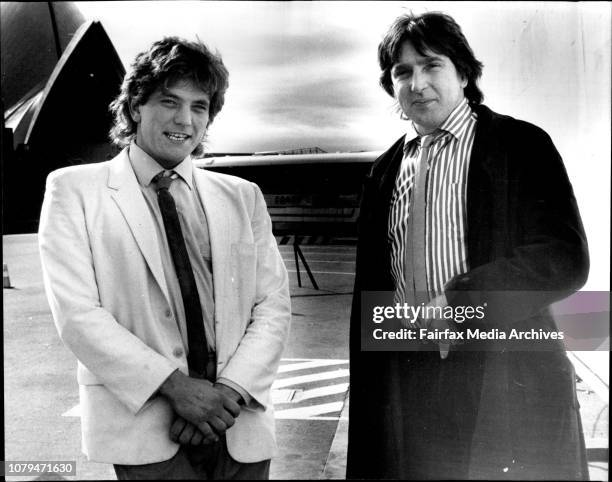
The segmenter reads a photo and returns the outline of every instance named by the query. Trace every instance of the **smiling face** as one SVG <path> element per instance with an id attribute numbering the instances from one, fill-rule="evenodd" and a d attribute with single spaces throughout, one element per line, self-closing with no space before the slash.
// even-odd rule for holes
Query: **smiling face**
<path id="1" fill-rule="evenodd" d="M 137 124 L 136 139 L 136 144 L 141 148 L 163 167 L 170 170 L 191 154 L 203 139 L 209 122 L 209 112 L 210 96 L 191 80 L 177 82 L 167 87 L 160 87 L 150 96 L 145 104 L 132 106 L 131 112 L 133 119 Z"/>
<path id="2" fill-rule="evenodd" d="M 464 98 L 464 89 L 467 84 L 467 79 L 462 78 L 457 71 L 452 61 L 446 56 L 429 51 L 425 52 L 425 56 L 418 53 L 409 41 L 405 41 L 402 46 L 399 58 L 391 69 L 391 76 L 395 97 L 405 115 L 414 123 L 418 133 L 423 135 L 431 133 L 445 121 L 453 110 Z"/>

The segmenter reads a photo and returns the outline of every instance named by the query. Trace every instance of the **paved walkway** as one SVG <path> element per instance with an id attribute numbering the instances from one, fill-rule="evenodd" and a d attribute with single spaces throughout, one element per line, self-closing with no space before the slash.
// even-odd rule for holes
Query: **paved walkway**
<path id="1" fill-rule="evenodd" d="M 321 289 L 314 290 L 301 265 L 302 287 L 298 286 L 292 246 L 281 246 L 281 252 L 290 272 L 293 319 L 290 338 L 274 388 L 279 455 L 271 463 L 271 479 L 343 479 L 345 473 L 348 418 L 348 321 L 354 276 L 354 246 L 303 246 L 302 250 Z M 74 356 L 61 344 L 54 327 L 43 290 L 35 235 L 3 236 L 4 259 L 13 289 L 4 289 L 4 341 L 5 451 L 7 460 L 77 460 L 77 480 L 115 479 L 114 473 L 110 465 L 88 462 L 80 452 L 80 426 Z M 580 379 L 578 389 L 592 480 L 608 480 L 608 427 L 609 411 L 607 361 L 597 359 L 609 354 L 576 352 L 570 355 Z M 7 480 L 35 480 L 37 477 L 7 477 Z"/>

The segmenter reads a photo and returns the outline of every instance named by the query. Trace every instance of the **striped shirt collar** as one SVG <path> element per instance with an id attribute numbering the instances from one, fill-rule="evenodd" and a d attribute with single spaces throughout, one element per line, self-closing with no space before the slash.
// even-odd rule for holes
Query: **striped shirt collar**
<path id="1" fill-rule="evenodd" d="M 129 158 L 133 169 L 140 185 L 147 187 L 151 184 L 153 178 L 158 174 L 165 169 L 133 141 L 129 145 Z M 176 166 L 172 170 L 176 172 L 186 183 L 193 190 L 193 166 L 191 156 L 188 156 Z"/>
<path id="2" fill-rule="evenodd" d="M 439 135 L 439 131 L 444 131 L 452 135 L 457 139 L 460 139 L 465 132 L 468 125 L 468 120 L 473 114 L 473 113 L 465 97 L 450 114 L 448 117 L 438 129 L 435 137 L 443 137 Z M 405 149 L 407 149 L 416 143 L 420 143 L 421 136 L 417 134 L 416 136 L 410 137 L 407 135 L 405 139 Z"/>

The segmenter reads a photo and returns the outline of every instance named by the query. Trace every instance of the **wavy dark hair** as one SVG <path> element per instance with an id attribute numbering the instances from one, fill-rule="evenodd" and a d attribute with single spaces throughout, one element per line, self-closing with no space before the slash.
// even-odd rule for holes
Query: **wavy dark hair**
<path id="1" fill-rule="evenodd" d="M 178 81 L 191 80 L 210 95 L 209 126 L 223 106 L 228 83 L 229 74 L 219 54 L 212 53 L 201 41 L 193 42 L 175 37 L 167 37 L 152 44 L 149 50 L 138 54 L 124 78 L 120 92 L 109 108 L 114 120 L 114 124 L 109 133 L 112 142 L 121 147 L 128 145 L 135 136 L 137 126 L 130 113 L 130 105 L 143 105 L 158 88 L 170 86 Z M 191 154 L 196 157 L 201 157 L 204 152 L 204 146 L 202 141 Z"/>
<path id="2" fill-rule="evenodd" d="M 390 70 L 400 57 L 402 44 L 408 40 L 420 55 L 424 55 L 427 51 L 446 56 L 452 61 L 458 73 L 467 79 L 468 83 L 464 90 L 464 94 L 471 104 L 481 104 L 485 96 L 476 84 L 482 73 L 483 64 L 477 60 L 460 27 L 453 18 L 446 14 L 439 12 L 429 12 L 421 15 L 405 14 L 397 18 L 390 27 L 378 47 L 378 58 L 381 71 L 380 84 L 387 93 L 393 97 L 394 93 Z"/>

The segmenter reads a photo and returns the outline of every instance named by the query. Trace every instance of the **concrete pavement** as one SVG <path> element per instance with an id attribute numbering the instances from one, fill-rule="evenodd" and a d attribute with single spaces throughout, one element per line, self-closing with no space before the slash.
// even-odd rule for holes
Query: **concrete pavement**
<path id="1" fill-rule="evenodd" d="M 354 277 L 354 246 L 303 246 L 302 250 L 321 289 L 315 291 L 302 270 L 302 287 L 298 287 L 292 247 L 286 244 L 280 248 L 290 274 L 293 320 L 289 343 L 284 354 L 274 392 L 279 453 L 271 465 L 271 479 L 340 479 L 344 477 L 348 415 L 348 321 Z M 6 460 L 76 460 L 78 480 L 115 479 L 114 470 L 108 465 L 88 462 L 80 452 L 80 430 L 78 414 L 78 388 L 76 383 L 74 356 L 61 344 L 54 327 L 43 290 L 35 235 L 3 236 L 4 259 L 13 288 L 4 290 L 4 354 L 5 448 Z M 608 400 L 599 384 L 597 390 L 590 387 L 586 375 L 577 385 L 593 480 L 608 480 Z M 7 477 L 7 480 L 33 480 L 38 477 Z"/>
<path id="2" fill-rule="evenodd" d="M 3 260 L 7 265 L 12 288 L 4 290 L 4 349 L 5 453 L 7 461 L 76 461 L 78 480 L 115 479 L 114 471 L 109 465 L 90 462 L 80 453 L 80 428 L 75 358 L 62 344 L 56 332 L 43 290 L 36 235 L 3 236 Z M 281 251 L 290 271 L 293 319 L 290 337 L 274 388 L 274 400 L 277 414 L 276 427 L 280 452 L 271 465 L 271 479 L 316 479 L 322 476 L 348 390 L 348 316 L 353 282 L 354 250 L 332 246 L 319 256 L 313 258 L 312 248 L 305 247 L 304 252 L 322 288 L 317 291 L 308 285 L 298 288 L 291 246 L 281 246 Z M 37 480 L 37 476 L 27 477 L 7 477 L 8 480 Z M 341 271 L 347 274 L 330 274 L 322 271 Z"/>

